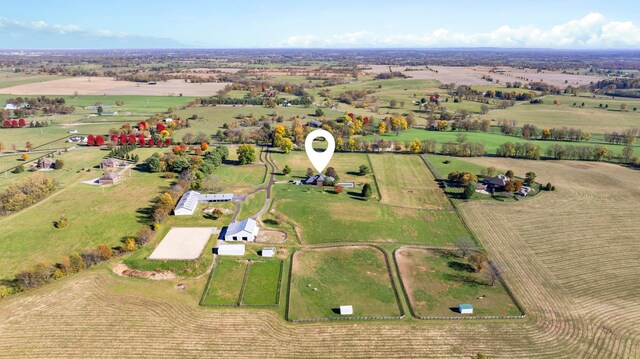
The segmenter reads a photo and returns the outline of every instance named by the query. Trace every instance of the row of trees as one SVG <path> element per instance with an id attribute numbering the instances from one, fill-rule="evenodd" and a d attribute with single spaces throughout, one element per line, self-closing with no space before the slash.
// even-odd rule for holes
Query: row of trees
<path id="1" fill-rule="evenodd" d="M 575 142 L 582 141 L 588 141 L 592 138 L 590 133 L 584 132 L 580 129 L 563 127 L 559 128 L 548 128 L 540 129 L 536 126 L 531 124 L 524 124 L 519 130 L 516 121 L 509 121 L 505 120 L 500 122 L 499 126 L 503 134 L 514 136 L 520 135 L 522 137 L 526 139 L 539 139 L 544 140 L 567 141 Z"/>
<path id="2" fill-rule="evenodd" d="M 51 178 L 42 174 L 35 174 L 25 178 L 9 187 L 0 193 L 0 214 L 4 215 L 10 213 L 23 209 L 45 198 L 56 189 L 56 182 Z"/>
<path id="3" fill-rule="evenodd" d="M 614 131 L 612 132 L 606 132 L 604 135 L 604 141 L 608 143 L 615 144 L 624 144 L 628 146 L 633 145 L 636 141 L 638 137 L 639 133 L 639 128 L 631 128 L 621 132 Z"/>
<path id="4" fill-rule="evenodd" d="M 502 157 L 520 158 L 536 160 L 540 159 L 541 153 L 541 149 L 539 145 L 531 143 L 515 143 L 507 142 L 502 144 L 497 148 L 496 153 L 497 156 Z"/>
<path id="5" fill-rule="evenodd" d="M 555 159 L 567 159 L 590 160 L 601 161 L 611 156 L 611 155 L 606 147 L 602 145 L 588 146 L 578 146 L 570 145 L 554 144 L 549 146 L 545 152 L 547 157 Z M 627 159 L 633 158 L 633 149 L 631 146 L 627 146 L 624 150 L 630 150 L 630 153 L 627 153 Z"/>

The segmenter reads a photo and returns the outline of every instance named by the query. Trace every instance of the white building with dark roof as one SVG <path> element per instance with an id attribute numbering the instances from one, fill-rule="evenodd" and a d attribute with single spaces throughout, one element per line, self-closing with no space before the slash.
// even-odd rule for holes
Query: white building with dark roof
<path id="1" fill-rule="evenodd" d="M 213 202 L 222 202 L 231 201 L 235 195 L 231 194 L 202 194 L 196 191 L 192 190 L 185 192 L 176 205 L 174 211 L 174 215 L 193 215 L 199 202 L 204 202 L 210 203 Z"/>
<path id="2" fill-rule="evenodd" d="M 225 241 L 255 241 L 259 231 L 259 228 L 256 221 L 250 218 L 248 218 L 242 221 L 231 223 L 227 228 L 225 235 Z"/>

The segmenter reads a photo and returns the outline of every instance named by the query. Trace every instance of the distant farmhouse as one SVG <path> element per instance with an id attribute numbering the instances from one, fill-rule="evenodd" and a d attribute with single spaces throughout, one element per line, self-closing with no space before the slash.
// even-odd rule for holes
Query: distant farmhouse
<path id="1" fill-rule="evenodd" d="M 310 185 L 323 186 L 325 182 L 329 182 L 332 183 L 336 180 L 334 178 L 330 176 L 326 176 L 322 174 L 320 174 L 313 176 L 309 177 L 306 179 L 301 181 L 301 184 L 306 185 Z"/>
<path id="2" fill-rule="evenodd" d="M 190 190 L 183 194 L 181 198 L 178 202 L 174 210 L 174 215 L 193 215 L 197 206 L 201 202 L 209 203 L 216 202 L 227 202 L 232 200 L 234 196 L 233 194 L 201 194 L 196 191 Z"/>
<path id="3" fill-rule="evenodd" d="M 314 120 L 309 121 L 308 123 L 310 126 L 318 128 L 322 126 L 322 123 L 320 121 Z"/>
<path id="4" fill-rule="evenodd" d="M 102 160 L 100 163 L 100 168 L 103 170 L 111 170 L 115 169 L 120 165 L 120 161 L 117 160 L 112 158 L 110 158 L 108 159 Z"/>
<path id="5" fill-rule="evenodd" d="M 98 181 L 100 185 L 110 185 L 117 184 L 122 179 L 122 175 L 116 172 L 107 172 L 109 173 L 105 173 L 102 177 L 100 177 Z"/>
<path id="6" fill-rule="evenodd" d="M 248 218 L 240 222 L 234 222 L 229 225 L 225 234 L 225 241 L 255 241 L 259 231 L 259 228 L 256 221 L 250 218 Z"/>
<path id="7" fill-rule="evenodd" d="M 39 158 L 37 162 L 36 167 L 40 169 L 49 169 L 54 167 L 55 162 L 53 159 L 49 158 Z"/>
<path id="8" fill-rule="evenodd" d="M 68 142 L 72 143 L 76 143 L 87 144 L 87 137 L 83 136 L 73 136 L 68 139 Z M 75 130 L 76 132 L 78 131 L 76 130 Z"/>

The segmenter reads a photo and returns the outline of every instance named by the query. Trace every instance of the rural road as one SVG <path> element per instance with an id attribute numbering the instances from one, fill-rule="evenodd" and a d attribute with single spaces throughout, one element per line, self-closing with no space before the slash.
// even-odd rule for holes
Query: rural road
<path id="1" fill-rule="evenodd" d="M 263 149 L 260 154 L 260 159 L 265 165 L 267 173 L 269 179 L 266 185 L 259 187 L 254 190 L 250 192 L 245 196 L 245 201 L 247 196 L 253 194 L 260 191 L 265 190 L 267 194 L 265 203 L 261 209 L 258 213 L 250 217 L 255 220 L 259 217 L 266 212 L 270 205 L 271 201 L 271 188 L 275 182 L 275 166 L 269 156 L 269 153 L 267 147 L 263 147 Z M 241 207 L 241 202 L 238 202 L 236 206 L 236 211 L 232 217 L 231 222 L 236 222 L 237 217 L 239 214 Z"/>

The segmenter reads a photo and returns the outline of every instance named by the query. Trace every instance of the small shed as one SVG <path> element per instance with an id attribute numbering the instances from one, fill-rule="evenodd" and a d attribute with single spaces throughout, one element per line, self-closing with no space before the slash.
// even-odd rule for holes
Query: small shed
<path id="1" fill-rule="evenodd" d="M 240 256 L 244 255 L 245 251 L 245 245 L 243 244 L 236 244 L 232 245 L 228 244 L 222 244 L 218 246 L 217 250 L 217 254 L 220 255 L 229 255 Z"/>
<path id="2" fill-rule="evenodd" d="M 261 254 L 262 257 L 272 257 L 274 256 L 276 252 L 276 248 L 274 247 L 268 247 L 262 249 Z"/>
<path id="3" fill-rule="evenodd" d="M 473 314 L 473 306 L 470 304 L 460 304 L 458 308 L 460 314 Z"/>
<path id="4" fill-rule="evenodd" d="M 340 315 L 353 315 L 353 309 L 352 305 L 345 305 L 339 307 Z"/>

